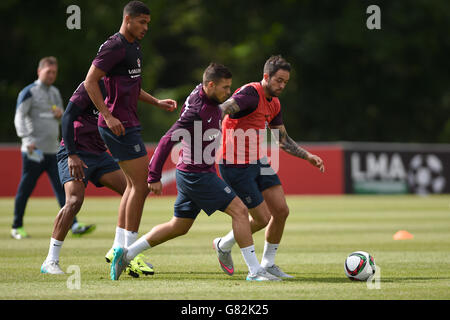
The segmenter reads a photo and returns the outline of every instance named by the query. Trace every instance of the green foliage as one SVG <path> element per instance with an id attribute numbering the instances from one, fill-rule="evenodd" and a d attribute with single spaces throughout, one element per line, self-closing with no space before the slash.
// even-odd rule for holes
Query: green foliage
<path id="1" fill-rule="evenodd" d="M 449 118 L 450 112 L 450 63 L 448 58 L 450 39 L 447 34 L 450 27 L 450 3 L 444 0 L 384 1 L 369 2 L 357 0 L 335 1 L 262 1 L 155 0 L 148 3 L 152 13 L 149 32 L 142 42 L 144 57 L 143 88 L 158 98 L 172 98 L 177 100 L 180 109 L 187 95 L 200 80 L 203 69 L 212 61 L 224 63 L 232 69 L 234 89 L 248 82 L 261 80 L 263 63 L 271 54 L 282 54 L 293 66 L 291 80 L 281 98 L 284 120 L 289 133 L 295 140 L 314 141 L 357 140 L 362 141 L 433 142 L 450 142 Z M 37 63 L 42 56 L 53 55 L 59 58 L 60 68 L 57 84 L 66 103 L 77 85 L 84 79 L 90 64 L 101 44 L 120 27 L 123 6 L 128 1 L 89 1 L 85 0 L 29 1 L 7 0 L 0 3 L 5 45 L 1 52 L 3 64 L 0 80 L 0 95 L 3 115 L 0 121 L 0 141 L 18 141 L 13 125 L 14 107 L 18 92 L 36 78 Z M 139 111 L 146 141 L 157 141 L 178 116 L 178 112 L 168 114 L 149 106 L 139 105 Z M 66 7 L 76 3 L 81 9 L 81 30 L 67 30 L 66 25 Z M 367 30 L 366 24 L 368 4 L 378 4 L 381 9 L 381 30 Z"/>

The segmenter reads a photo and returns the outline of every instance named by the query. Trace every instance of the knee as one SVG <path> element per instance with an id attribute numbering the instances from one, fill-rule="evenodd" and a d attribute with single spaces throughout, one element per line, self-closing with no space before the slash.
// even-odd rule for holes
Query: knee
<path id="1" fill-rule="evenodd" d="M 258 230 L 261 229 L 265 228 L 269 223 L 271 218 L 270 212 L 268 210 L 265 210 L 261 211 L 253 212 L 252 215 L 253 224 L 257 227 Z"/>
<path id="2" fill-rule="evenodd" d="M 140 183 L 137 183 L 133 184 L 133 189 L 134 189 L 136 193 L 147 196 L 149 192 L 148 185 L 146 181 L 145 180 L 145 184 L 144 182 Z"/>
<path id="3" fill-rule="evenodd" d="M 285 206 L 281 206 L 276 208 L 273 210 L 271 210 L 272 215 L 274 218 L 274 219 L 286 221 L 289 215 L 289 208 L 286 204 Z"/>
<path id="4" fill-rule="evenodd" d="M 174 236 L 177 237 L 187 234 L 190 229 L 191 226 L 190 225 L 180 224 L 173 221 L 172 220 L 172 224 L 171 228 Z"/>
<path id="5" fill-rule="evenodd" d="M 177 236 L 182 236 L 187 234 L 190 228 L 186 227 L 182 228 L 180 228 L 176 230 L 176 236 L 179 237 Z"/>
<path id="6" fill-rule="evenodd" d="M 75 215 L 80 210 L 83 203 L 84 199 L 83 197 L 75 196 L 71 196 L 66 200 L 65 207 L 66 211 L 71 214 Z"/>
<path id="7" fill-rule="evenodd" d="M 248 210 L 246 206 L 242 203 L 242 204 L 236 207 L 233 211 L 232 217 L 235 219 L 240 220 L 238 221 L 248 220 Z"/>
<path id="8" fill-rule="evenodd" d="M 262 228 L 266 227 L 269 223 L 271 218 L 270 214 L 265 214 L 260 216 L 255 219 L 254 219 L 260 228 Z"/>

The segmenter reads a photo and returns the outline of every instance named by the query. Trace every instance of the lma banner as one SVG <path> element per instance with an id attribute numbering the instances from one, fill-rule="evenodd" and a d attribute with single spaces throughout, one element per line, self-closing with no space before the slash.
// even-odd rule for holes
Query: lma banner
<path id="1" fill-rule="evenodd" d="M 344 143 L 344 149 L 345 193 L 364 194 L 404 194 L 408 193 L 419 194 L 431 194 L 450 193 L 450 145 L 441 144 L 437 145 L 427 144 L 368 143 Z"/>

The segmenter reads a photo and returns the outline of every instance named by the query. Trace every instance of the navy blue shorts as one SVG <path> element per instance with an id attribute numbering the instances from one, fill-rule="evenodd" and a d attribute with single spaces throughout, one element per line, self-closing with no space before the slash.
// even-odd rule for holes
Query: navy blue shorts
<path id="1" fill-rule="evenodd" d="M 118 162 L 123 161 L 135 159 L 147 155 L 147 152 L 141 136 L 141 127 L 133 127 L 125 128 L 125 135 L 119 136 L 115 135 L 109 128 L 99 127 L 98 128 L 101 136 L 107 146 L 113 157 L 114 161 Z"/>
<path id="2" fill-rule="evenodd" d="M 99 181 L 101 177 L 105 174 L 119 170 L 121 170 L 119 166 L 107 152 L 104 152 L 99 155 L 84 151 L 78 150 L 77 154 L 80 158 L 89 168 L 83 168 L 85 176 L 83 180 L 86 187 L 89 180 L 97 187 L 104 187 Z M 57 154 L 58 167 L 59 177 L 62 185 L 75 179 L 70 174 L 68 166 L 68 154 L 65 147 L 61 146 Z"/>
<path id="3" fill-rule="evenodd" d="M 259 161 L 255 164 L 251 164 L 245 167 L 241 167 L 227 166 L 223 164 L 219 164 L 219 169 L 221 176 L 229 186 L 231 186 L 239 197 L 249 209 L 255 208 L 264 201 L 262 191 L 276 185 L 281 185 L 281 182 L 278 176 L 270 166 L 270 164 L 264 164 Z"/>
<path id="4" fill-rule="evenodd" d="M 190 218 L 195 219 L 202 209 L 208 216 L 218 210 L 224 211 L 236 196 L 234 192 L 223 180 L 218 177 L 216 173 L 197 173 L 185 172 L 180 170 L 176 170 L 176 181 L 178 193 L 174 206 L 174 216 L 181 218 Z"/>

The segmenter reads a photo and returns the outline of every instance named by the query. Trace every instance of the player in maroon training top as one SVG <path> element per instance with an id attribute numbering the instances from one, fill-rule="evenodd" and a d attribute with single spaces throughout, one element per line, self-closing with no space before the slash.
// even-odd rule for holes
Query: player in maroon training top
<path id="1" fill-rule="evenodd" d="M 148 195 L 147 176 L 148 156 L 140 133 L 141 129 L 137 114 L 137 104 L 138 100 L 142 101 L 166 110 L 173 111 L 176 107 L 176 102 L 170 99 L 158 100 L 141 89 L 141 74 L 143 63 L 140 43 L 147 31 L 150 20 L 150 11 L 146 5 L 139 1 L 131 1 L 125 7 L 123 13 L 123 20 L 119 32 L 110 37 L 100 48 L 98 53 L 92 64 L 85 81 L 86 90 L 100 113 L 98 125 L 100 133 L 115 161 L 117 161 L 124 173 L 127 181 L 127 186 L 120 204 L 120 208 L 125 208 L 126 216 L 125 230 L 118 228 L 116 232 L 116 239 L 124 246 L 128 246 L 136 240 L 146 196 Z M 104 102 L 98 85 L 98 80 L 105 76 L 105 84 L 107 92 L 107 97 Z"/>

